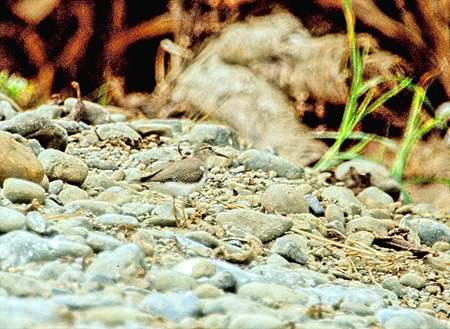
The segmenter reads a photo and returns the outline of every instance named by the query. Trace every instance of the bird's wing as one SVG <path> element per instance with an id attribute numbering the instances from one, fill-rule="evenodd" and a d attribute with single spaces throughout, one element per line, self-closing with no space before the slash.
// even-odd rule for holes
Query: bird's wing
<path id="1" fill-rule="evenodd" d="M 173 163 L 143 175 L 140 182 L 154 182 L 175 181 L 179 181 L 192 183 L 196 183 L 200 181 L 203 177 L 205 170 L 195 170 L 188 173 L 184 173 L 179 170 L 174 171 L 172 167 Z M 201 164 L 198 165 L 201 166 Z"/>

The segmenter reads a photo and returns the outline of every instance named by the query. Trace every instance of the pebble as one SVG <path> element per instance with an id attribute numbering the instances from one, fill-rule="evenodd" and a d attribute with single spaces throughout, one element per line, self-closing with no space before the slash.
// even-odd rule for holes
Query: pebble
<path id="1" fill-rule="evenodd" d="M 12 177 L 26 180 L 37 183 L 40 183 L 44 177 L 44 168 L 38 159 L 29 148 L 15 141 L 9 134 L 0 131 L 0 157 L 2 160 L 2 164 L 0 167 L 0 185 L 8 178 Z"/>
<path id="2" fill-rule="evenodd" d="M 428 218 L 417 218 L 409 220 L 405 217 L 400 223 L 400 227 L 407 227 L 419 237 L 421 241 L 421 243 L 431 247 L 434 243 L 439 242 L 445 242 L 450 243 L 450 229 L 446 225 Z"/>
<path id="3" fill-rule="evenodd" d="M 16 230 L 19 230 L 25 227 L 26 222 L 26 218 L 23 214 L 16 210 L 5 207 L 0 207 L 0 232 L 4 233 Z"/>
<path id="4" fill-rule="evenodd" d="M 181 136 L 180 141 L 188 141 L 193 144 L 197 144 L 202 142 L 206 142 L 216 146 L 225 146 L 229 145 L 238 148 L 239 144 L 237 135 L 232 129 L 227 126 L 218 125 L 212 124 L 195 124 L 192 129 L 189 133 Z"/>
<path id="5" fill-rule="evenodd" d="M 105 201 L 85 200 L 79 200 L 77 201 L 73 201 L 65 205 L 65 209 L 71 210 L 69 211 L 74 212 L 80 209 L 84 212 L 88 212 L 92 213 L 97 216 L 105 214 L 118 214 L 122 213 L 122 209 L 118 206 Z"/>
<path id="6" fill-rule="evenodd" d="M 234 317 L 231 322 L 229 326 L 230 329 L 254 329 L 258 328 L 265 329 L 279 329 L 286 328 L 288 324 L 284 322 L 273 316 L 261 314 L 241 314 Z"/>
<path id="7" fill-rule="evenodd" d="M 68 135 L 66 130 L 46 117 L 44 117 L 30 111 L 19 114 L 8 120 L 0 122 L 0 130 L 6 131 L 12 133 L 16 133 L 28 139 L 36 139 L 46 149 L 50 148 L 63 151 L 65 150 L 68 143 Z"/>
<path id="8" fill-rule="evenodd" d="M 52 105 L 44 104 L 37 107 L 34 111 L 35 113 L 39 115 L 47 118 L 51 120 L 61 118 L 64 109 L 62 106 L 56 105 Z"/>
<path id="9" fill-rule="evenodd" d="M 254 235 L 264 243 L 272 240 L 278 237 L 290 229 L 293 224 L 290 218 L 277 215 L 266 215 L 256 211 L 250 210 L 235 209 L 227 212 L 219 213 L 216 219 L 219 224 L 226 230 L 228 234 L 237 236 L 244 238 L 249 234 Z"/>
<path id="10" fill-rule="evenodd" d="M 197 281 L 189 275 L 178 271 L 172 270 L 161 270 L 153 269 L 147 274 L 146 279 L 149 283 L 149 288 L 160 292 L 171 291 L 187 291 L 194 290 L 198 285 Z"/>
<path id="11" fill-rule="evenodd" d="M 140 134 L 144 136 L 155 134 L 159 136 L 172 137 L 173 135 L 172 131 L 172 127 L 170 125 L 159 123 L 155 123 L 151 120 L 137 120 L 133 122 L 132 122 L 131 126 Z"/>
<path id="12" fill-rule="evenodd" d="M 45 234 L 49 223 L 43 218 L 42 214 L 36 211 L 30 211 L 26 216 L 26 225 L 28 229 L 36 233 L 41 234 Z"/>
<path id="13" fill-rule="evenodd" d="M 113 186 L 102 192 L 95 198 L 98 201 L 104 201 L 120 206 L 129 203 L 133 201 L 132 194 L 129 190 L 119 186 Z"/>
<path id="14" fill-rule="evenodd" d="M 312 169 L 304 169 L 268 151 L 245 150 L 230 128 L 202 124 L 192 127 L 193 122 L 186 120 L 143 120 L 138 124 L 114 123 L 100 129 L 103 138 L 125 138 L 126 146 L 113 140 L 99 142 L 98 127 L 59 118 L 59 108 L 41 108 L 36 112 L 71 135 L 64 152 L 55 153 L 55 161 L 70 155 L 63 168 L 66 172 L 79 165 L 77 182 L 62 176 L 43 178 L 47 164 L 35 160 L 41 167 L 41 178 L 11 177 L 47 184 L 44 204 L 29 206 L 8 201 L 8 183 L 0 192 L 0 326 L 10 328 L 50 327 L 85 328 L 195 327 L 238 328 L 356 328 L 449 327 L 436 317 L 448 317 L 449 290 L 448 216 L 427 204 L 405 206 L 389 192 L 374 184 L 355 197 L 350 189 L 324 182 L 325 174 L 318 174 Z M 211 171 L 201 194 L 192 194 L 192 207 L 186 209 L 190 219 L 188 228 L 177 228 L 167 198 L 128 182 L 139 178 L 150 164 L 159 165 L 181 158 L 177 148 L 181 131 L 198 131 L 180 144 L 183 155 L 192 150 L 194 138 L 211 141 L 219 152 L 229 155 L 230 159 L 213 158 Z M 418 234 L 422 243 L 433 247 L 440 254 L 422 259 L 402 257 L 409 254 L 371 245 L 375 234 L 385 234 L 400 223 Z M 387 257 L 382 259 L 347 250 L 332 241 L 349 244 L 331 229 L 339 231 L 348 239 L 370 246 Z M 0 133 L 20 145 L 30 145 L 40 159 L 54 152 L 38 139 Z M 150 133 L 159 134 L 159 142 L 132 144 Z M 24 162 L 25 156 L 18 156 L 17 166 Z M 316 237 L 304 236 L 302 231 Z"/>
<path id="15" fill-rule="evenodd" d="M 308 258 L 306 254 L 290 239 L 283 237 L 281 237 L 276 239 L 274 244 L 272 245 L 271 250 L 287 259 L 287 260 L 296 262 L 303 265 L 305 264 Z"/>
<path id="16" fill-rule="evenodd" d="M 139 134 L 132 128 L 128 125 L 124 123 L 110 123 L 98 125 L 96 131 L 101 141 L 102 140 L 122 140 L 137 141 L 141 138 Z"/>
<path id="17" fill-rule="evenodd" d="M 122 280 L 126 282 L 133 278 L 142 271 L 146 273 L 146 265 L 144 261 L 145 255 L 142 249 L 137 244 L 128 244 L 119 247 L 112 251 L 104 251 L 98 254 L 98 255 L 89 266 L 86 271 L 86 274 L 99 274 L 107 276 L 116 282 Z"/>
<path id="18" fill-rule="evenodd" d="M 195 279 L 198 279 L 204 277 L 211 277 L 215 274 L 216 270 L 214 264 L 208 260 L 203 258 L 194 258 L 185 261 L 175 266 L 173 269 L 179 272 L 189 275 Z"/>
<path id="19" fill-rule="evenodd" d="M 341 208 L 334 204 L 331 204 L 326 207 L 325 213 L 325 217 L 329 223 L 336 221 L 341 222 L 339 223 L 345 224 L 345 219 L 344 212 Z"/>
<path id="20" fill-rule="evenodd" d="M 135 309 L 131 308 L 127 306 L 109 306 L 105 307 L 97 307 L 89 309 L 83 312 L 82 315 L 85 321 L 97 324 L 100 322 L 108 326 L 116 327 L 117 326 L 123 325 L 135 327 L 139 324 L 147 325 L 151 325 L 153 321 L 153 317 L 150 315 Z"/>
<path id="21" fill-rule="evenodd" d="M 61 327 L 65 326 L 65 321 L 64 316 L 71 316 L 71 312 L 65 312 L 60 305 L 52 301 L 42 297 L 28 298 L 9 296 L 0 296 L 0 327 L 5 328 L 22 328 L 45 327 Z"/>
<path id="22" fill-rule="evenodd" d="M 310 194 L 305 194 L 304 197 L 306 201 L 309 208 L 310 212 L 316 216 L 317 216 L 321 217 L 325 215 L 325 211 L 319 200 L 315 197 Z"/>
<path id="23" fill-rule="evenodd" d="M 283 213 L 287 214 L 296 213 L 305 213 L 309 212 L 308 204 L 305 198 L 301 192 L 295 188 L 295 187 L 283 184 L 277 184 L 269 187 L 264 193 L 261 199 L 261 204 L 267 212 L 272 213 Z"/>
<path id="24" fill-rule="evenodd" d="M 379 320 L 385 329 L 400 329 L 421 328 L 448 329 L 448 325 L 443 322 L 440 322 L 435 318 L 427 314 L 422 313 L 407 309 L 397 307 L 393 307 L 389 309 L 383 309 L 379 311 L 376 315 Z"/>
<path id="25" fill-rule="evenodd" d="M 81 200 L 86 200 L 90 199 L 88 193 L 84 190 L 76 186 L 69 186 L 61 191 L 58 195 L 58 198 L 60 202 L 64 205 L 66 205 L 71 202 Z"/>
<path id="26" fill-rule="evenodd" d="M 11 273 L 3 271 L 0 271 L 0 286 L 4 289 L 11 295 L 19 297 L 32 296 L 48 296 L 50 293 L 48 286 L 40 281 L 30 277 L 16 273 Z"/>
<path id="27" fill-rule="evenodd" d="M 19 231 L 13 231 L 3 235 L 0 238 L 0 263 L 1 269 L 6 269 L 12 267 L 22 266 L 30 262 L 49 261 L 53 260 L 59 257 L 70 256 L 88 256 L 92 255 L 92 250 L 88 247 L 67 241 L 62 241 L 59 239 L 53 239 L 53 240 L 42 238 L 34 234 L 21 230 Z"/>
<path id="28" fill-rule="evenodd" d="M 211 284 L 203 284 L 199 286 L 192 292 L 199 298 L 215 298 L 224 295 L 224 291 Z"/>
<path id="29" fill-rule="evenodd" d="M 352 166 L 359 174 L 364 175 L 368 173 L 370 174 L 370 184 L 379 188 L 391 196 L 394 200 L 398 200 L 400 193 L 400 186 L 391 175 L 387 169 L 383 166 L 377 163 L 366 160 L 360 159 L 357 159 L 345 162 L 338 166 L 335 171 L 335 176 L 338 180 L 342 180 Z"/>
<path id="30" fill-rule="evenodd" d="M 163 294 L 155 292 L 148 295 L 143 301 L 143 305 L 149 309 L 154 314 L 162 316 L 176 322 L 180 322 L 183 319 L 189 317 L 195 317 L 199 315 L 201 309 L 200 308 L 199 298 L 191 293 L 185 294 L 171 292 Z"/>
<path id="31" fill-rule="evenodd" d="M 39 154 L 38 158 L 45 170 L 46 175 L 48 176 L 50 180 L 61 180 L 67 183 L 77 185 L 83 184 L 88 174 L 88 166 L 80 159 L 72 155 L 53 149 L 47 149 Z"/>
<path id="32" fill-rule="evenodd" d="M 309 299 L 307 294 L 303 293 L 281 285 L 270 283 L 256 282 L 252 282 L 242 285 L 237 292 L 238 295 L 246 296 L 251 298 L 257 301 L 264 301 L 265 305 L 281 307 L 281 306 L 287 304 L 299 304 L 303 305 L 307 304 Z"/>
<path id="33" fill-rule="evenodd" d="M 5 197 L 14 203 L 31 203 L 35 199 L 40 203 L 38 204 L 43 204 L 46 197 L 46 193 L 43 187 L 35 183 L 20 179 L 14 178 L 9 178 L 4 181 L 3 185 L 4 193 Z"/>
<path id="34" fill-rule="evenodd" d="M 375 233 L 375 234 L 383 236 L 387 236 L 387 227 L 382 221 L 369 216 L 365 216 L 354 219 L 350 221 L 346 224 L 346 232 L 354 232 L 358 230 L 364 230 Z"/>
<path id="35" fill-rule="evenodd" d="M 247 169 L 256 170 L 254 171 L 261 170 L 267 172 L 272 171 L 276 172 L 279 177 L 284 177 L 290 179 L 297 179 L 301 178 L 303 174 L 303 170 L 299 166 L 292 162 L 286 159 L 269 153 L 265 151 L 261 151 L 253 149 L 242 152 L 238 157 L 238 161 L 244 165 Z"/>
<path id="36" fill-rule="evenodd" d="M 365 189 L 356 196 L 364 204 L 365 204 L 368 209 L 381 208 L 388 208 L 390 204 L 394 203 L 393 198 L 388 194 L 383 191 L 379 188 L 375 186 L 372 186 Z"/>
<path id="37" fill-rule="evenodd" d="M 0 119 L 3 120 L 8 120 L 18 114 L 16 112 L 10 103 L 4 100 L 1 100 L 0 103 Z"/>
<path id="38" fill-rule="evenodd" d="M 349 215 L 357 215 L 361 214 L 364 207 L 362 203 L 356 198 L 352 191 L 347 188 L 335 186 L 331 186 L 324 189 L 321 194 L 321 197 L 326 200 L 336 202 L 339 207 L 346 213 Z"/>
<path id="39" fill-rule="evenodd" d="M 113 250 L 118 247 L 122 245 L 123 245 L 123 243 L 107 234 L 102 232 L 91 232 L 87 235 L 86 240 L 86 244 L 87 242 L 88 246 L 92 248 L 94 252 L 99 252 L 109 250 Z"/>
<path id="40" fill-rule="evenodd" d="M 424 288 L 426 284 L 426 280 L 423 278 L 413 273 L 407 273 L 400 277 L 400 283 L 406 286 L 412 287 L 418 289 Z"/>

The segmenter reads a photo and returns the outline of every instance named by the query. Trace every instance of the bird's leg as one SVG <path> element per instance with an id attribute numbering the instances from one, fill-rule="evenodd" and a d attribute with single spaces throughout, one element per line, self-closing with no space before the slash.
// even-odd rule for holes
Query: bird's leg
<path id="1" fill-rule="evenodd" d="M 184 221 L 182 226 L 183 228 L 187 228 L 189 225 L 185 210 L 186 203 L 185 199 L 183 199 L 182 204 L 182 213 L 183 219 Z"/>
<path id="2" fill-rule="evenodd" d="M 175 204 L 176 199 L 173 195 L 172 200 L 173 198 L 172 209 L 173 215 L 174 215 L 177 226 L 178 227 L 180 227 L 180 223 L 178 218 L 176 209 Z"/>

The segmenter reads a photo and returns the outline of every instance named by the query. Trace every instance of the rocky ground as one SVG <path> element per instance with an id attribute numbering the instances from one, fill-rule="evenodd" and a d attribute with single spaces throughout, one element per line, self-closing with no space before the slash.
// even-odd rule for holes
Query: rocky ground
<path id="1" fill-rule="evenodd" d="M 124 114 L 111 115 L 100 107 L 88 103 L 90 125 L 62 118 L 71 106 L 68 100 L 64 106 L 43 106 L 25 113 L 16 113 L 7 102 L 1 101 L 0 113 L 4 120 L 0 122 L 0 178 L 3 182 L 0 197 L 0 328 L 366 328 L 449 328 L 450 300 L 450 244 L 449 215 L 428 204 L 406 205 L 397 200 L 398 187 L 384 168 L 366 161 L 355 161 L 341 165 L 335 175 L 344 180 L 351 167 L 362 173 L 370 172 L 371 187 L 350 190 L 340 181 L 329 182 L 330 174 L 303 168 L 266 150 L 248 149 L 229 127 L 210 124 L 199 124 L 186 120 L 138 120 L 128 123 Z M 135 183 L 147 169 L 181 157 L 178 146 L 184 155 L 201 141 L 208 141 L 229 158 L 212 157 L 209 161 L 210 175 L 201 193 L 193 193 L 187 211 L 190 219 L 188 228 L 177 228 L 171 209 L 171 199 Z"/>

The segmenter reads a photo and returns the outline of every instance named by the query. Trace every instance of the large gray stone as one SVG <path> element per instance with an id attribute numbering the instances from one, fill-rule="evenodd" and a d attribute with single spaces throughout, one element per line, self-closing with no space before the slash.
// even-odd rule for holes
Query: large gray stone
<path id="1" fill-rule="evenodd" d="M 160 294 L 162 293 L 151 293 L 141 303 L 153 313 L 164 317 L 176 322 L 179 322 L 185 318 L 190 317 L 196 317 L 200 315 L 200 307 L 199 298 L 192 294 L 170 293 Z"/>
<path id="2" fill-rule="evenodd" d="M 85 200 L 80 200 L 76 201 L 73 201 L 65 205 L 65 209 L 69 209 L 75 211 L 80 209 L 84 212 L 90 212 L 97 216 L 113 213 L 114 214 L 118 214 L 122 213 L 122 209 L 118 206 L 105 201 Z"/>
<path id="3" fill-rule="evenodd" d="M 0 236 L 0 268 L 4 269 L 12 267 L 22 266 L 30 262 L 47 261 L 66 256 L 76 257 L 87 256 L 92 256 L 92 250 L 87 246 L 61 239 L 57 237 L 52 239 L 45 239 L 31 233 L 23 231 L 14 231 Z"/>
<path id="4" fill-rule="evenodd" d="M 59 179 L 71 184 L 80 185 L 84 182 L 88 174 L 88 166 L 83 161 L 72 155 L 64 153 L 57 150 L 49 149 L 40 153 L 38 158 L 44 167 L 46 175 L 48 176 L 50 180 L 57 180 Z"/>
<path id="5" fill-rule="evenodd" d="M 0 207 L 0 231 L 1 233 L 8 232 L 21 229 L 25 226 L 26 222 L 26 217 L 20 212 L 16 210 L 5 207 Z"/>
<path id="6" fill-rule="evenodd" d="M 286 159 L 272 154 L 268 152 L 252 149 L 244 152 L 239 155 L 238 161 L 243 164 L 246 168 L 254 170 L 261 170 L 266 172 L 271 171 L 275 171 L 279 177 L 284 177 L 290 179 L 296 179 L 301 178 L 303 174 L 303 170 L 296 164 Z"/>
<path id="7" fill-rule="evenodd" d="M 239 146 L 237 134 L 230 127 L 226 126 L 219 125 L 213 124 L 195 124 L 189 133 L 181 136 L 180 141 L 188 141 L 193 144 L 197 144 L 202 142 L 206 142 L 216 146 L 223 146 L 230 145 L 236 148 Z"/>
<path id="8" fill-rule="evenodd" d="M 378 235 L 387 236 L 387 229 L 386 224 L 380 220 L 367 216 L 363 216 L 365 217 L 360 217 L 352 220 L 347 223 L 346 228 L 347 232 L 353 232 L 360 231 L 364 230 L 372 232 Z"/>
<path id="9" fill-rule="evenodd" d="M 146 272 L 145 255 L 142 249 L 137 244 L 128 244 L 117 248 L 113 251 L 105 251 L 97 255 L 96 257 L 86 271 L 87 274 L 102 274 L 116 281 L 124 280 L 126 282 L 132 279 L 143 270 Z"/>
<path id="10" fill-rule="evenodd" d="M 322 198 L 326 200 L 336 202 L 340 207 L 342 209 L 349 215 L 353 215 L 360 214 L 364 208 L 363 204 L 356 198 L 352 191 L 344 187 L 332 186 L 324 189 L 321 194 Z"/>
<path id="11" fill-rule="evenodd" d="M 52 148 L 64 151 L 68 143 L 68 135 L 66 130 L 49 119 L 32 112 L 26 112 L 18 115 L 9 120 L 0 123 L 0 130 L 7 131 L 13 133 L 17 133 L 28 139 L 37 139 L 43 148 Z"/>
<path id="12" fill-rule="evenodd" d="M 305 213 L 309 212 L 308 204 L 304 196 L 299 190 L 292 186 L 284 184 L 277 184 L 269 187 L 264 193 L 261 200 L 261 204 L 267 212 L 272 213 L 283 213 L 287 214 L 296 213 Z"/>
<path id="13" fill-rule="evenodd" d="M 292 219 L 277 215 L 267 215 L 260 212 L 251 210 L 236 209 L 218 214 L 216 219 L 218 223 L 224 227 L 228 234 L 238 236 L 244 238 L 249 234 L 253 235 L 260 239 L 264 243 L 270 241 L 278 237 L 291 228 L 293 224 Z"/>
<path id="14" fill-rule="evenodd" d="M 124 123 L 111 123 L 107 124 L 97 125 L 97 134 L 101 140 L 113 140 L 117 139 L 124 140 L 136 141 L 140 140 L 140 135 L 132 128 L 128 125 Z"/>
<path id="15" fill-rule="evenodd" d="M 5 197 L 14 203 L 31 203 L 35 199 L 41 204 L 45 202 L 46 194 L 44 188 L 37 184 L 26 180 L 14 178 L 9 178 L 5 180 L 3 185 Z"/>

